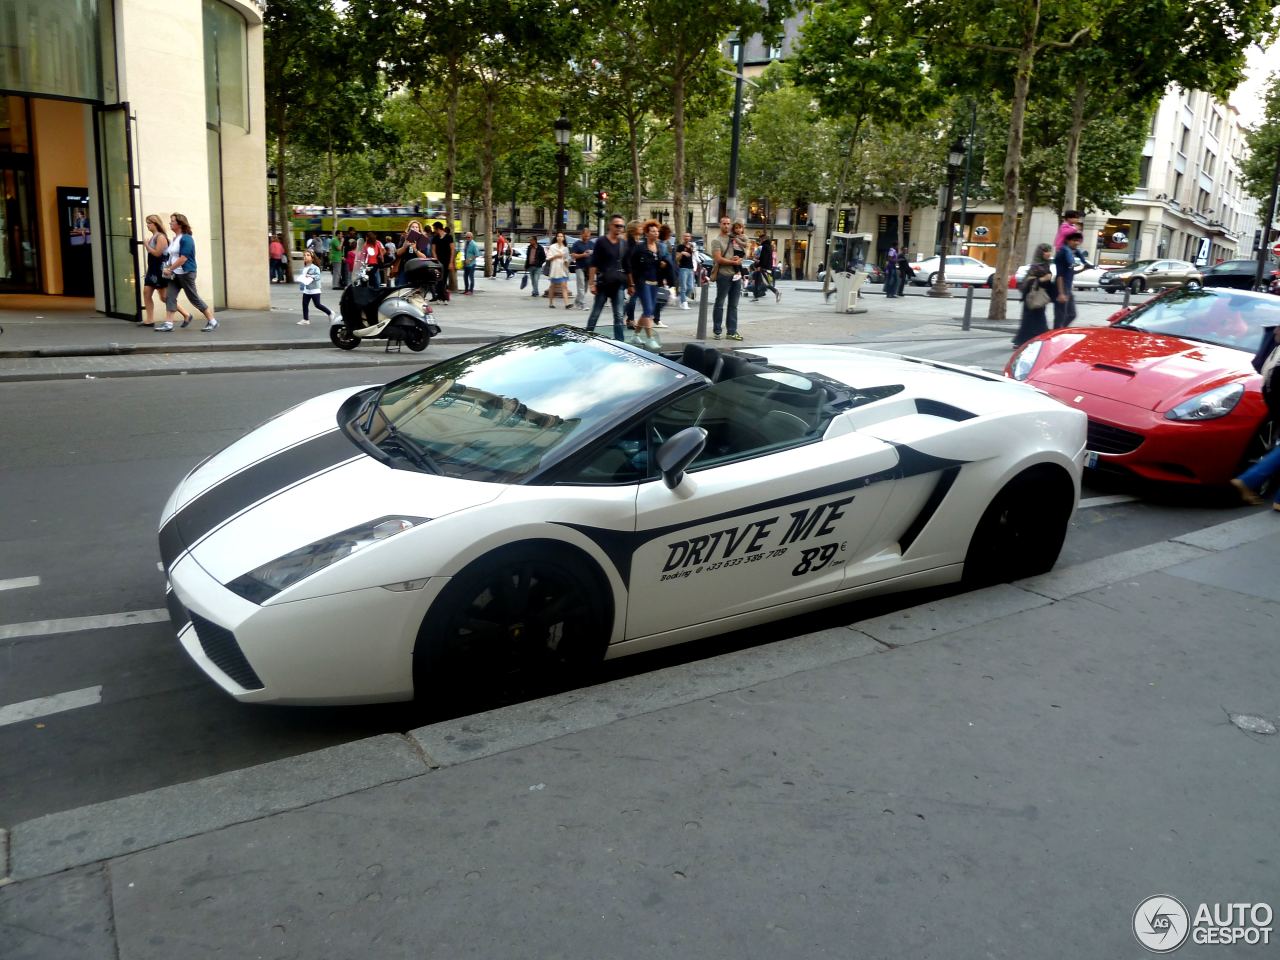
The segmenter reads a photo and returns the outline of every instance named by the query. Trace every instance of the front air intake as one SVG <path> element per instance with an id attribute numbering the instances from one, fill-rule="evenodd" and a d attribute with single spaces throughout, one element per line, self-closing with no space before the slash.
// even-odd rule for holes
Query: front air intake
<path id="1" fill-rule="evenodd" d="M 193 612 L 187 611 L 204 654 L 224 673 L 232 680 L 246 690 L 262 689 L 264 685 L 245 658 L 232 632 Z"/>

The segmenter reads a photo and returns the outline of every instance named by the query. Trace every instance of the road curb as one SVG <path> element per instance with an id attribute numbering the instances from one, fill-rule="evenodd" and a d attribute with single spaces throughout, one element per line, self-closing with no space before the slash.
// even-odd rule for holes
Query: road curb
<path id="1" fill-rule="evenodd" d="M 169 341 L 152 344 L 128 344 L 113 342 L 97 345 L 89 344 L 0 350 L 0 359 L 50 359 L 88 357 L 159 355 L 197 353 L 287 350 L 335 349 L 328 339 L 272 341 L 242 341 L 210 339 L 202 342 L 176 343 Z M 457 335 L 442 334 L 432 338 L 431 343 L 444 345 L 481 344 L 503 339 L 505 336 Z"/>
<path id="2" fill-rule="evenodd" d="M 1073 596 L 1246 544 L 1274 534 L 1278 529 L 1254 515 L 1013 583 L 955 595 L 841 627 L 808 634 L 411 730 L 404 734 L 385 734 L 185 783 L 57 813 L 13 825 L 7 835 L 0 829 L 0 885 L 82 866 L 367 789 L 635 717 L 729 693 L 780 678 L 947 635 L 1051 605 Z"/>

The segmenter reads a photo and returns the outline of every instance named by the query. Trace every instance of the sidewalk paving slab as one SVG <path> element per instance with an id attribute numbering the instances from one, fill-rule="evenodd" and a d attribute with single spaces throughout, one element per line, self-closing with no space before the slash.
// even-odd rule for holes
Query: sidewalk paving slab
<path id="1" fill-rule="evenodd" d="M 1111 607 L 1087 593 L 879 656 L 858 658 L 588 730 L 118 859 L 111 864 L 112 904 L 121 958 L 260 956 L 734 958 L 846 957 L 1119 957 L 1140 955 L 1129 928 L 1133 907 L 1151 893 L 1174 891 L 1206 899 L 1259 900 L 1273 890 L 1277 838 L 1259 811 L 1280 786 L 1276 765 L 1259 761 L 1270 745 L 1227 724 L 1221 704 L 1275 702 L 1275 668 L 1257 669 L 1275 640 L 1263 631 L 1280 610 L 1267 600 L 1242 610 L 1231 595 L 1152 572 L 1124 591 L 1124 606 Z M 1174 617 L 1152 617 L 1172 604 Z"/>

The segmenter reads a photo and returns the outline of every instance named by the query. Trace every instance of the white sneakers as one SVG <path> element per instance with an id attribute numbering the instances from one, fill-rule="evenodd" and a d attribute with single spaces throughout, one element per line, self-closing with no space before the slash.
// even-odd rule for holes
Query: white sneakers
<path id="1" fill-rule="evenodd" d="M 688 301 L 682 301 L 681 305 L 681 309 L 689 310 L 690 308 Z"/>
<path id="2" fill-rule="evenodd" d="M 305 318 L 298 321 L 296 325 L 310 325 L 311 321 Z"/>

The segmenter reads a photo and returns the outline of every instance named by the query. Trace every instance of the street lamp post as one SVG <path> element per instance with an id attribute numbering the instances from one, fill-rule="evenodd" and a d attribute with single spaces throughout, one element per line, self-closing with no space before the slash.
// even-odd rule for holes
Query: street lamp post
<path id="1" fill-rule="evenodd" d="M 276 233 L 276 219 L 277 215 L 276 206 L 276 194 L 278 182 L 277 174 L 275 168 L 272 166 L 268 168 L 266 176 L 269 195 L 269 211 L 270 233 L 274 237 Z"/>
<path id="2" fill-rule="evenodd" d="M 961 137 L 951 145 L 947 160 L 948 175 L 942 217 L 942 233 L 943 241 L 940 249 L 939 264 L 934 285 L 927 292 L 930 297 L 949 297 L 951 294 L 945 279 L 945 270 L 946 260 L 951 248 L 951 230 L 950 217 L 956 177 L 964 162 L 965 156 L 965 144 Z"/>
<path id="3" fill-rule="evenodd" d="M 562 114 L 554 123 L 555 138 L 558 148 L 557 156 L 558 170 L 557 197 L 557 205 L 553 220 L 553 231 L 567 229 L 563 219 L 567 171 L 569 162 L 568 145 L 570 141 L 571 127 L 569 120 Z"/>

